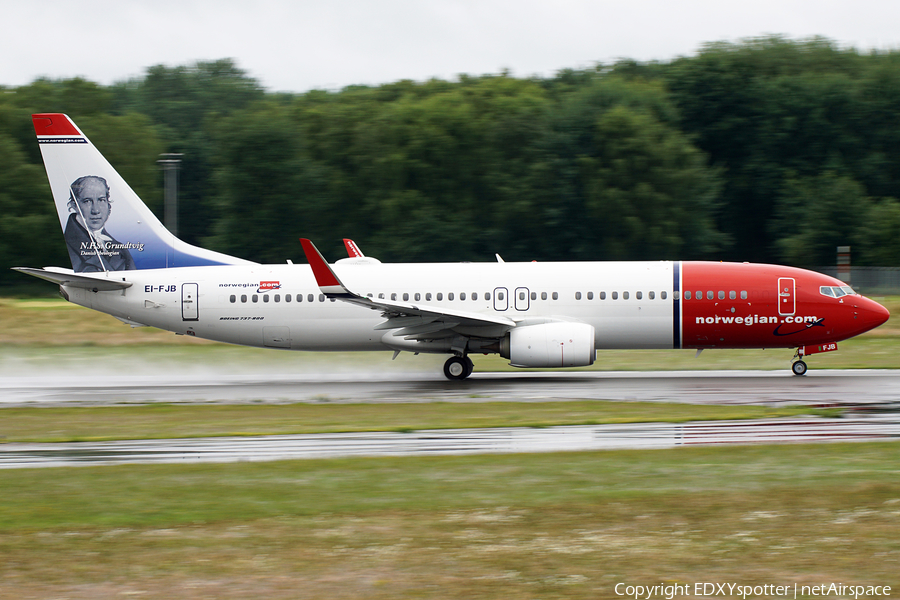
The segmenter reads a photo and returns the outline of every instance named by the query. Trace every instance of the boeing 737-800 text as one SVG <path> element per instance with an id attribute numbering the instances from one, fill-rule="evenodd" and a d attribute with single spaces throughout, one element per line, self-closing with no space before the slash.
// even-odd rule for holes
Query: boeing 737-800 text
<path id="1" fill-rule="evenodd" d="M 488 263 L 387 264 L 363 255 L 352 241 L 346 240 L 349 256 L 330 265 L 307 238 L 300 241 L 309 264 L 259 264 L 186 244 L 168 231 L 70 119 L 64 114 L 36 114 L 33 121 L 73 268 L 18 268 L 24 272 L 58 284 L 66 300 L 111 315 L 132 326 L 152 326 L 182 334 L 241 345 L 311 351 L 385 350 L 449 354 L 443 370 L 449 379 L 464 379 L 472 373 L 471 353 L 498 353 L 516 367 L 574 367 L 592 365 L 598 349 L 796 348 L 792 370 L 798 376 L 806 373 L 805 355 L 836 349 L 838 342 L 877 327 L 889 318 L 888 310 L 830 276 L 797 268 L 759 264 L 674 261 L 642 262 L 558 262 Z"/>

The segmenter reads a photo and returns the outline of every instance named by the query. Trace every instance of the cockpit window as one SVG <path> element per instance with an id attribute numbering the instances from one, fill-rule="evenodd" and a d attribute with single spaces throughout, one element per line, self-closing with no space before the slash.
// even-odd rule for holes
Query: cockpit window
<path id="1" fill-rule="evenodd" d="M 838 298 L 842 297 L 846 295 L 851 295 L 856 293 L 851 286 L 820 286 L 820 293 L 826 296 Z"/>

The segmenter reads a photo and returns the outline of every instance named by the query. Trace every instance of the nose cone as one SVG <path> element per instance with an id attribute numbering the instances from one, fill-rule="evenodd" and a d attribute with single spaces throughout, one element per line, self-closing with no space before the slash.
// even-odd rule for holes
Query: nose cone
<path id="1" fill-rule="evenodd" d="M 890 315 L 889 311 L 883 306 L 873 300 L 862 297 L 859 306 L 859 313 L 862 324 L 866 327 L 866 331 L 873 329 L 885 323 L 889 319 Z"/>

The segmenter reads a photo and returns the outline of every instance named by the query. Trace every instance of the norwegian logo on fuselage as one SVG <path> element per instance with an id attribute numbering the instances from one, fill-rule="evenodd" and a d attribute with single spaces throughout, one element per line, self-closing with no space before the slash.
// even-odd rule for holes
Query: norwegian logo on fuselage
<path id="1" fill-rule="evenodd" d="M 261 281 L 258 283 L 220 283 L 219 288 L 233 288 L 244 289 L 256 287 L 257 289 L 257 293 L 264 293 L 273 290 L 277 290 L 282 287 L 280 281 Z"/>

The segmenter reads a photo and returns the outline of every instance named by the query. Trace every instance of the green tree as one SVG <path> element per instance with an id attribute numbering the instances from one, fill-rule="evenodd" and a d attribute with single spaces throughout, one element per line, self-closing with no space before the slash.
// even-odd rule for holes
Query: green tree
<path id="1" fill-rule="evenodd" d="M 854 253 L 854 264 L 881 266 L 900 266 L 900 202 L 894 198 L 884 198 L 874 204 L 862 220 L 856 235 L 856 245 L 853 249 Z"/>
<path id="2" fill-rule="evenodd" d="M 707 45 L 697 56 L 678 59 L 664 69 L 664 78 L 681 113 L 683 129 L 695 136 L 698 147 L 709 155 L 712 164 L 723 167 L 726 181 L 721 194 L 722 207 L 718 227 L 735 241 L 729 258 L 758 261 L 773 260 L 776 245 L 768 233 L 774 231 L 775 201 L 780 196 L 789 172 L 808 177 L 829 169 L 848 170 L 859 157 L 862 146 L 854 130 L 855 80 L 865 62 L 856 52 L 839 50 L 834 43 L 820 38 L 798 41 L 774 37 L 746 41 L 739 44 L 716 43 Z"/>
<path id="3" fill-rule="evenodd" d="M 216 132 L 216 168 L 214 178 L 219 215 L 216 236 L 208 240 L 216 249 L 255 261 L 278 263 L 295 258 L 301 251 L 297 239 L 316 231 L 321 214 L 328 209 L 323 200 L 321 180 L 313 162 L 304 155 L 299 128 L 290 118 L 285 109 L 265 103 L 223 120 Z"/>
<path id="4" fill-rule="evenodd" d="M 618 105 L 600 116 L 595 126 L 596 154 L 580 160 L 587 195 L 586 207 L 604 258 L 613 259 L 693 258 L 709 256 L 723 245 L 724 240 L 714 227 L 714 212 L 719 183 L 716 173 L 707 167 L 705 156 L 690 144 L 687 138 L 676 129 L 661 123 L 651 115 Z"/>
<path id="5" fill-rule="evenodd" d="M 149 68 L 143 77 L 113 86 L 114 110 L 120 114 L 136 112 L 146 115 L 156 127 L 164 148 L 159 151 L 183 154 L 179 178 L 179 237 L 190 243 L 200 244 L 204 238 L 212 234 L 215 225 L 212 217 L 215 213 L 213 185 L 213 158 L 216 151 L 212 144 L 213 132 L 218 126 L 219 120 L 266 97 L 265 92 L 256 80 L 250 77 L 230 59 L 200 61 L 187 66 L 170 67 L 158 65 Z"/>
<path id="6" fill-rule="evenodd" d="M 4 217 L 0 222 L 0 284 L 21 283 L 23 275 L 10 271 L 8 267 L 21 266 L 70 266 L 63 239 L 61 227 L 54 205 L 47 179 L 41 167 L 27 163 L 24 154 L 14 139 L 0 132 L 0 156 L 4 156 L 4 167 L 0 172 L 0 212 Z"/>
<path id="7" fill-rule="evenodd" d="M 851 177 L 830 171 L 811 177 L 792 177 L 787 179 L 782 193 L 778 199 L 775 219 L 772 226 L 777 254 L 780 259 L 790 264 L 810 267 L 834 264 L 836 247 L 840 245 L 857 246 L 861 229 L 870 214 L 871 200 L 866 196 L 864 187 Z"/>

